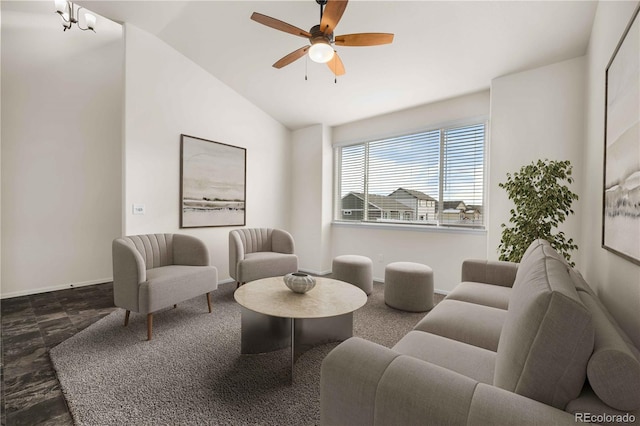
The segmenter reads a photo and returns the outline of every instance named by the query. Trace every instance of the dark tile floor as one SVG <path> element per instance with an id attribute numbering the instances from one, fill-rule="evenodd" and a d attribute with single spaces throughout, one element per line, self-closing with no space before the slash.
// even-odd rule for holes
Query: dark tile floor
<path id="1" fill-rule="evenodd" d="M 48 354 L 48 350 L 113 311 L 113 294 L 112 283 L 101 284 L 0 300 L 1 332 L 1 359 L 0 364 L 1 394 L 1 425 L 72 425 L 73 421 L 60 387 Z"/>

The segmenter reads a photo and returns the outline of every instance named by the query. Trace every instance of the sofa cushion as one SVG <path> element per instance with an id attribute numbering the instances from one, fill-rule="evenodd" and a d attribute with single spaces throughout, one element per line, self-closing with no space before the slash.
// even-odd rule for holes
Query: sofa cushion
<path id="1" fill-rule="evenodd" d="M 497 285 L 474 282 L 462 282 L 455 287 L 446 297 L 447 300 L 457 300 L 506 310 L 508 307 L 509 299 L 512 291 L 511 287 L 506 287 Z"/>
<path id="2" fill-rule="evenodd" d="M 492 384 L 494 373 L 496 352 L 433 334 L 414 330 L 404 336 L 392 349 L 397 352 L 446 368 L 483 383 Z"/>
<path id="3" fill-rule="evenodd" d="M 172 305 L 212 291 L 217 288 L 217 268 L 210 266 L 198 266 L 171 265 L 147 270 L 147 281 L 140 284 L 139 293 L 139 313 L 150 313 Z M 189 285 L 180 285 L 187 281 Z"/>
<path id="4" fill-rule="evenodd" d="M 501 330 L 507 314 L 506 310 L 455 300 L 443 300 L 413 328 L 413 329 L 431 333 L 476 346 L 493 351 L 497 350 Z"/>
<path id="5" fill-rule="evenodd" d="M 546 246 L 550 247 L 550 243 L 547 241 L 543 239 L 535 239 L 529 246 L 525 251 L 520 261 L 520 264 L 527 263 L 527 259 L 537 250 L 541 250 L 543 246 Z"/>
<path id="6" fill-rule="evenodd" d="M 527 258 L 519 266 L 497 352 L 494 385 L 561 409 L 571 400 L 576 398 L 582 389 L 585 380 L 587 363 L 593 349 L 594 331 L 590 313 L 581 301 L 569 275 L 569 268 L 549 245 L 534 242 L 538 248 L 529 252 Z"/>
<path id="7" fill-rule="evenodd" d="M 243 281 L 248 282 L 261 278 L 271 276 L 278 276 L 297 271 L 297 256 L 293 254 L 285 254 L 274 252 L 257 252 L 245 254 L 245 259 L 238 262 L 238 275 Z"/>
<path id="8" fill-rule="evenodd" d="M 596 297 L 596 294 L 590 286 L 586 282 L 578 270 L 571 268 L 569 271 L 570 276 L 576 289 L 576 290 L 585 292 L 590 294 Z"/>
<path id="9" fill-rule="evenodd" d="M 461 281 L 477 282 L 507 287 L 512 287 L 514 282 L 518 267 L 518 263 L 503 261 L 497 261 L 474 259 L 468 259 L 463 262 L 461 270 Z"/>
<path id="10" fill-rule="evenodd" d="M 592 389 L 603 402 L 616 409 L 626 411 L 631 411 L 640 408 L 640 362 L 636 356 L 631 350 L 612 322 L 608 319 L 597 299 L 591 294 L 580 291 L 579 294 L 583 302 L 592 314 L 595 331 L 594 349 L 587 366 L 587 375 Z"/>
<path id="11" fill-rule="evenodd" d="M 532 267 L 536 267 L 537 264 L 535 260 L 539 260 L 541 256 L 557 259 L 564 263 L 569 270 L 569 267 L 561 256 L 551 247 L 550 243 L 542 239 L 537 239 L 532 242 L 525 252 L 522 258 L 517 271 L 513 286 L 512 287 L 516 286 L 518 282 L 528 279 Z"/>

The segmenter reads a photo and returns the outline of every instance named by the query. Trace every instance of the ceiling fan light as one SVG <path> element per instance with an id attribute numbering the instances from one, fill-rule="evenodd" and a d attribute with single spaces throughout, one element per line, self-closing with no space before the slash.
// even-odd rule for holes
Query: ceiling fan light
<path id="1" fill-rule="evenodd" d="M 330 45 L 325 42 L 316 42 L 310 47 L 309 52 L 309 56 L 312 61 L 319 63 L 325 63 L 329 61 L 333 58 L 334 54 L 334 49 Z"/>
<path id="2" fill-rule="evenodd" d="M 54 0 L 55 4 L 56 12 L 62 15 L 63 14 L 65 13 L 67 6 L 67 4 L 66 0 Z"/>
<path id="3" fill-rule="evenodd" d="M 96 25 L 96 16 L 92 14 L 89 13 L 85 13 L 85 19 L 86 25 L 90 30 L 94 30 Z"/>

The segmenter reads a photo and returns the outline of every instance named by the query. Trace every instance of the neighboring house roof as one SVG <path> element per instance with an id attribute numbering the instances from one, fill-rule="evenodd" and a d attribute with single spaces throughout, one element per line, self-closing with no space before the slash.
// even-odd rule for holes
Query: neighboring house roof
<path id="1" fill-rule="evenodd" d="M 465 205 L 464 201 L 444 201 L 443 204 L 443 210 L 449 210 L 453 209 L 460 210 L 466 210 L 467 206 Z"/>
<path id="2" fill-rule="evenodd" d="M 388 211 L 409 211 L 412 209 L 406 205 L 387 196 L 374 194 L 368 194 L 368 202 L 376 207 L 381 210 Z M 362 193 L 351 192 L 342 198 L 345 198 L 350 195 L 352 195 L 364 201 L 364 194 Z"/>
<path id="3" fill-rule="evenodd" d="M 403 191 L 416 198 L 421 200 L 436 201 L 434 198 L 420 191 L 403 188 L 398 188 L 398 189 L 391 193 L 390 196 L 392 196 L 397 193 Z"/>
<path id="4" fill-rule="evenodd" d="M 423 192 L 403 188 L 399 188 L 387 196 L 374 194 L 368 194 L 369 204 L 381 210 L 388 211 L 412 211 L 413 207 L 403 203 L 401 198 L 396 198 L 399 192 L 404 192 L 418 199 L 431 201 L 435 202 L 436 212 L 439 207 L 438 201 Z M 443 213 L 461 212 L 472 213 L 476 211 L 482 213 L 482 206 L 472 205 L 466 205 L 464 201 L 461 200 L 457 201 L 443 201 Z M 343 197 L 343 199 L 349 196 L 354 196 L 364 201 L 364 193 L 351 192 Z"/>
<path id="5" fill-rule="evenodd" d="M 480 213 L 482 212 L 482 206 L 474 205 L 467 205 L 467 210 L 472 210 L 476 211 Z"/>

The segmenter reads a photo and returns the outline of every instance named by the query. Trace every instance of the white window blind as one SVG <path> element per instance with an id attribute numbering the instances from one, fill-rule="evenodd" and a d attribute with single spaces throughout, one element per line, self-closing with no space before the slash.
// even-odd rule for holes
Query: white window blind
<path id="1" fill-rule="evenodd" d="M 485 125 L 481 123 L 462 127 L 445 128 L 337 148 L 338 166 L 337 220 L 413 224 L 482 227 L 484 207 L 484 159 Z"/>

